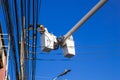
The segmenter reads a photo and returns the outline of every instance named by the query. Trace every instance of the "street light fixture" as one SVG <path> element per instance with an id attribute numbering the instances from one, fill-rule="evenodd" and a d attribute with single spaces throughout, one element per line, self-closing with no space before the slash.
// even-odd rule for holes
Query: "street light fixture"
<path id="1" fill-rule="evenodd" d="M 66 69 L 66 70 L 54 78 L 53 80 L 57 80 L 58 78 L 67 74 L 71 71 L 70 69 Z"/>

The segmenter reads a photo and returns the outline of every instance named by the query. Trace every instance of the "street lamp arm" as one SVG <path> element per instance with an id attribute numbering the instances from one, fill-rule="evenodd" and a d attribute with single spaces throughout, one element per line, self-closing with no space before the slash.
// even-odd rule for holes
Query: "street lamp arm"
<path id="1" fill-rule="evenodd" d="M 56 80 L 60 77 L 56 77 L 52 80 Z"/>
<path id="2" fill-rule="evenodd" d="M 68 69 L 66 70 L 62 73 L 53 79 L 53 80 L 57 80 L 58 78 L 67 74 L 72 70 Z"/>
<path id="3" fill-rule="evenodd" d="M 59 75 L 58 76 L 58 77 L 63 76 L 70 72 L 72 70 L 67 69 L 69 70 L 66 70 L 62 73 Z"/>

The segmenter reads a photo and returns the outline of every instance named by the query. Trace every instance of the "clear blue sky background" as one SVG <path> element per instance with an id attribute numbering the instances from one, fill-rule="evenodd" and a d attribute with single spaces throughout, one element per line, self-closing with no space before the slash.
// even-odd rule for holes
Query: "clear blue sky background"
<path id="1" fill-rule="evenodd" d="M 66 69 L 71 69 L 72 71 L 68 74 L 58 79 L 61 80 L 111 80 L 120 80 L 120 1 L 118 0 L 110 0 L 94 15 L 78 30 L 73 34 L 75 43 L 76 52 L 76 56 L 75 56 L 71 59 L 67 61 L 61 61 L 61 59 L 65 59 L 67 58 L 63 57 L 62 50 L 60 49 L 56 51 L 53 51 L 49 54 L 44 55 L 42 54 L 37 54 L 37 58 L 39 58 L 46 59 L 42 61 L 38 60 L 37 61 L 36 76 L 36 80 L 51 80 Z M 88 12 L 99 0 L 42 0 L 42 4 L 40 13 L 39 22 L 39 23 L 43 24 L 48 28 L 49 32 L 53 33 L 57 36 L 63 35 L 67 32 Z M 49 59 L 54 59 L 57 61 L 49 61 Z M 60 53 L 60 55 L 54 55 L 57 54 Z M 38 50 L 40 52 L 41 52 L 39 48 Z"/>
<path id="2" fill-rule="evenodd" d="M 76 45 L 76 56 L 70 61 L 38 61 L 36 79 L 38 75 L 40 79 L 40 77 L 44 76 L 42 77 L 48 76 L 49 79 L 45 78 L 41 80 L 50 80 L 57 75 L 63 71 L 68 68 L 72 70 L 69 74 L 59 79 L 60 80 L 68 79 L 69 80 L 120 80 L 120 4 L 119 6 L 120 1 L 118 0 L 110 0 L 93 16 L 73 35 Z M 55 35 L 60 36 L 58 35 L 63 35 L 76 24 L 78 20 L 79 20 L 96 4 L 99 0 L 49 0 L 42 0 L 42 4 L 40 16 L 40 22 L 46 26 L 48 28 L 49 32 L 53 32 Z M 59 59 L 63 58 L 64 59 L 63 55 L 57 56 L 59 55 L 53 56 L 55 55 L 46 55 L 41 57 L 48 58 Z M 61 53 L 63 52 L 61 51 L 57 51 Z"/>

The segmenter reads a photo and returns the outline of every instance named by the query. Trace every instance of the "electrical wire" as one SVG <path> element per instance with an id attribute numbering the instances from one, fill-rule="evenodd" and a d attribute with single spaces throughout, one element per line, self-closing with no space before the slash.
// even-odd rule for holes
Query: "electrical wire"
<path id="1" fill-rule="evenodd" d="M 6 24 L 7 28 L 7 30 L 10 35 L 10 37 L 12 38 L 10 39 L 14 39 L 12 33 L 11 35 L 12 31 L 10 27 L 12 27 L 10 16 L 10 11 L 8 10 L 10 10 L 8 5 L 8 1 L 6 1 L 2 0 L 3 6 L 3 10 L 6 22 L 7 26 Z M 15 68 L 14 68 L 16 71 L 16 78 L 18 79 L 19 78 L 18 73 L 17 60 L 16 61 L 15 50 L 15 45 L 13 43 L 15 42 L 12 40 L 12 42 L 11 40 L 12 43 L 12 47 L 11 45 L 13 51 L 14 57 L 15 61 L 14 59 L 15 63 L 15 67 L 14 65 Z"/>
<path id="2" fill-rule="evenodd" d="M 45 61 L 74 61 L 87 60 L 94 60 L 103 59 L 115 57 L 120 57 L 120 54 L 113 54 L 115 55 L 102 56 L 97 56 L 89 58 L 88 57 L 86 58 L 87 57 L 81 58 L 69 59 L 51 59 L 39 58 L 34 59 L 32 58 L 27 58 L 25 59 L 32 60 Z"/>
<path id="3" fill-rule="evenodd" d="M 0 5 L 2 9 L 3 13 L 3 14 L 5 21 L 6 26 L 10 25 L 8 23 L 8 21 L 7 14 L 5 10 L 6 10 L 5 5 L 5 4 L 4 0 L 1 0 L 1 5 Z M 7 27 L 7 31 L 8 33 L 8 29 Z M 8 70 L 9 70 L 9 69 L 8 68 Z"/>
<path id="4" fill-rule="evenodd" d="M 17 20 L 16 22 L 17 17 L 16 19 L 17 15 L 15 9 L 16 8 L 15 4 L 13 0 L 11 0 L 11 4 L 10 3 L 9 1 L 9 5 L 11 5 L 11 10 L 10 11 L 11 15 L 12 15 L 11 19 L 12 25 L 13 23 L 12 27 L 15 27 L 15 28 L 14 28 L 10 31 L 14 32 L 12 33 L 14 38 L 14 43 L 15 47 L 14 45 L 15 50 L 15 54 L 14 54 L 16 62 L 15 60 L 15 63 L 17 68 L 17 72 L 18 76 L 20 75 L 19 73 L 20 69 L 19 71 L 20 64 L 19 66 L 20 62 L 19 49 L 18 51 L 19 47 L 18 49 L 19 45 L 19 42 L 18 41 L 19 35 L 17 33 L 18 38 L 16 38 L 16 34 L 15 36 L 14 31 L 16 31 L 17 31 L 16 26 L 17 27 L 19 27 L 17 24 Z M 20 77 L 16 77 L 19 79 Z M 16 39 L 17 39 L 17 40 L 16 41 Z M 16 43 L 18 44 L 15 44 Z M 13 31 L 12 31 L 12 30 L 13 30 Z"/>
<path id="5" fill-rule="evenodd" d="M 35 27 L 34 22 L 34 0 L 32 0 L 33 5 L 32 3 L 33 10 L 32 8 L 33 12 L 32 14 L 33 16 L 33 25 L 32 36 L 34 36 L 34 25 Z M 34 61 L 32 61 L 32 80 L 34 80 Z M 34 45 L 34 39 L 33 37 L 32 46 Z M 34 48 L 32 48 L 32 52 L 34 52 Z M 34 58 L 34 54 L 32 54 L 32 58 Z"/>
<path id="6" fill-rule="evenodd" d="M 36 4 L 35 2 L 36 5 L 35 9 L 36 8 L 35 12 L 36 10 L 36 19 L 34 20 L 36 20 L 35 24 L 35 28 L 37 28 L 36 25 L 37 27 L 38 19 L 38 0 L 36 0 Z M 34 74 L 33 75 L 34 79 L 32 80 L 35 80 L 36 70 L 36 61 L 34 61 Z M 35 34 L 36 38 L 35 39 L 35 46 L 37 46 L 37 31 L 36 29 Z M 36 48 L 34 48 L 35 54 L 34 55 L 35 60 L 36 58 Z"/>
<path id="7" fill-rule="evenodd" d="M 14 0 L 14 4 L 15 14 L 15 21 L 16 27 L 15 25 L 16 29 L 17 35 L 16 33 L 17 37 L 16 39 L 17 39 L 16 43 L 17 43 L 16 49 L 17 47 L 18 53 L 17 51 L 18 57 L 18 62 L 19 60 L 18 64 L 20 64 L 20 51 L 19 38 L 19 28 L 20 30 L 19 25 L 19 21 L 17 9 L 18 9 L 17 5 L 17 1 L 15 0 Z M 17 65 L 20 67 L 21 67 L 21 65 Z M 21 73 L 21 68 L 20 71 Z"/>
<path id="8" fill-rule="evenodd" d="M 31 61 L 35 60 L 34 61 L 38 60 L 43 61 L 71 61 L 73 59 L 49 59 L 39 58 L 33 59 L 35 58 L 24 58 L 28 60 L 33 60 Z"/>
<path id="9" fill-rule="evenodd" d="M 29 29 L 30 21 L 30 1 L 28 0 L 28 27 Z M 28 59 L 28 80 L 29 78 L 30 70 L 29 65 L 30 67 L 30 63 Z M 27 53 L 28 51 L 27 56 L 28 58 L 29 54 L 29 46 L 27 46 L 27 51 L 28 49 Z M 28 34 L 29 37 L 29 32 L 29 30 L 27 34 Z M 28 45 L 29 43 L 29 38 L 28 39 Z M 26 31 L 25 30 L 25 32 L 26 32 Z"/>

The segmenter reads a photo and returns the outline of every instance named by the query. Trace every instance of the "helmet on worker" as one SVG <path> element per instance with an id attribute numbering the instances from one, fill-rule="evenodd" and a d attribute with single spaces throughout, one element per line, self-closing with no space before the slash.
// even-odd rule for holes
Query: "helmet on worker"
<path id="1" fill-rule="evenodd" d="M 38 27 L 43 28 L 44 28 L 44 25 L 41 25 Z"/>

